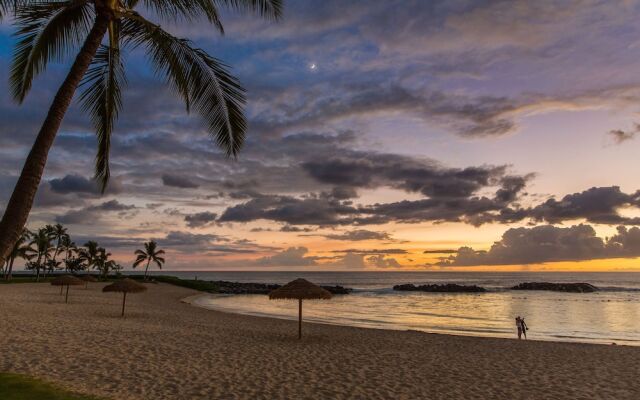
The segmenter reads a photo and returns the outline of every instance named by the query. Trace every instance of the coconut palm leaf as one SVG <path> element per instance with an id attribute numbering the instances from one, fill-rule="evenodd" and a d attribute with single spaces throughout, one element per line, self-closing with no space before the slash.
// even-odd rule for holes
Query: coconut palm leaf
<path id="1" fill-rule="evenodd" d="M 87 0 L 61 1 L 45 1 L 18 8 L 16 12 L 17 42 L 13 56 L 10 79 L 12 94 L 19 103 L 23 102 L 31 87 L 33 79 L 40 73 L 45 70 L 48 63 L 52 60 L 60 61 L 66 54 L 78 47 L 91 27 L 93 11 Z"/>
<path id="2" fill-rule="evenodd" d="M 97 136 L 98 146 L 95 162 L 95 173 L 94 177 L 101 187 L 103 193 L 110 177 L 109 160 L 111 139 L 114 123 L 121 109 L 122 103 L 122 87 L 127 83 L 123 65 L 120 58 L 120 50 L 112 46 L 102 46 L 97 53 L 81 84 L 82 93 L 80 99 L 83 110 L 89 114 Z"/>
<path id="3" fill-rule="evenodd" d="M 203 117 L 214 140 L 230 156 L 236 156 L 243 144 L 247 126 L 243 111 L 245 100 L 245 92 L 238 80 L 229 73 L 228 67 L 199 48 L 194 48 L 189 40 L 177 38 L 163 30 L 160 26 L 151 23 L 135 12 L 128 12 L 123 16 L 122 31 L 123 41 L 128 45 L 146 47 L 147 55 L 157 74 L 163 76 L 174 90 L 183 97 L 187 110 L 194 108 Z"/>

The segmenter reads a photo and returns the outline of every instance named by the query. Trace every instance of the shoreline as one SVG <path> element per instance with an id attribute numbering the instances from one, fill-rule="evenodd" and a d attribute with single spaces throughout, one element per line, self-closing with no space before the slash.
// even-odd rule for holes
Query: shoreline
<path id="1" fill-rule="evenodd" d="M 368 326 L 353 324 L 346 324 L 324 320 L 320 320 L 312 318 L 305 318 L 305 323 L 363 329 L 370 329 L 394 332 L 412 332 L 429 335 L 441 335 L 457 337 L 465 337 L 506 340 L 518 340 L 514 330 L 513 337 L 507 337 L 491 335 L 482 335 L 470 333 L 466 334 L 462 331 L 456 331 L 452 330 L 440 332 L 401 327 L 393 328 L 391 324 L 389 328 L 374 326 Z M 248 312 L 233 310 L 221 307 L 210 307 L 196 303 L 199 298 L 213 297 L 217 296 L 228 297 L 242 296 L 244 295 L 232 294 L 201 293 L 186 297 L 180 301 L 191 306 L 209 311 L 218 312 L 235 315 L 239 315 L 288 321 L 297 321 L 297 316 L 292 314 L 290 317 L 277 315 L 264 312 Z M 568 344 L 580 344 L 604 346 L 625 346 L 633 348 L 640 347 L 640 342 L 636 345 L 625 343 L 621 343 L 602 341 L 585 341 L 569 338 L 565 340 L 560 339 L 532 338 L 522 341 Z"/>
<path id="2" fill-rule="evenodd" d="M 127 297 L 127 317 L 119 318 L 121 296 L 100 292 L 104 283 L 94 283 L 88 289 L 72 288 L 69 305 L 60 299 L 58 290 L 46 284 L 0 285 L 0 301 L 2 314 L 0 371 L 22 373 L 49 381 L 73 391 L 114 399 L 271 399 L 304 398 L 312 399 L 395 398 L 463 399 L 474 398 L 513 399 L 600 398 L 635 399 L 640 391 L 640 383 L 637 379 L 640 348 L 628 346 L 597 346 L 593 344 L 512 340 L 361 328 L 303 322 L 303 340 L 296 339 L 297 322 L 208 310 L 180 301 L 203 293 L 167 284 L 149 284 L 146 292 Z"/>

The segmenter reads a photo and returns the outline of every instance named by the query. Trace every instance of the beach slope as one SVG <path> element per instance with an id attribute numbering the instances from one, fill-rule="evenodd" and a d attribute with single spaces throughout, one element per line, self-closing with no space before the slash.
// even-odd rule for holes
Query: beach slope
<path id="1" fill-rule="evenodd" d="M 127 317 L 120 318 L 121 295 L 100 292 L 103 284 L 90 284 L 89 289 L 71 288 L 68 305 L 59 294 L 59 289 L 46 284 L 0 285 L 0 371 L 27 374 L 53 382 L 74 391 L 117 399 L 416 399 L 640 399 L 640 347 L 542 342 L 452 336 L 311 324 L 304 324 L 304 337 L 300 342 L 296 337 L 297 322 L 224 313 L 198 308 L 179 301 L 198 292 L 166 284 L 150 285 L 147 292 L 127 297 Z"/>

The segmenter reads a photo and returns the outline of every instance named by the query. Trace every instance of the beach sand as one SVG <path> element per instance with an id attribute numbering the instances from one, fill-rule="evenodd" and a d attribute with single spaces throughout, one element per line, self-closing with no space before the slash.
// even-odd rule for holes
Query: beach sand
<path id="1" fill-rule="evenodd" d="M 59 294 L 59 288 L 44 284 L 0 285 L 0 371 L 23 373 L 41 378 L 75 391 L 118 399 L 467 399 L 640 399 L 640 347 L 542 342 L 453 336 L 312 324 L 303 324 L 303 340 L 297 341 L 297 322 L 231 314 L 202 309 L 179 301 L 198 292 L 165 284 L 149 284 L 147 293 L 128 295 L 127 316 L 120 319 L 121 294 L 100 292 L 104 284 L 94 283 L 87 289 L 71 287 L 69 305 Z"/>

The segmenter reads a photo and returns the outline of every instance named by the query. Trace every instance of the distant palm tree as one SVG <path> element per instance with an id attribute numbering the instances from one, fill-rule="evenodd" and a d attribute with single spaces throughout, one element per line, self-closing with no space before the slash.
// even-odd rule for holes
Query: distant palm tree
<path id="1" fill-rule="evenodd" d="M 84 244 L 84 248 L 80 249 L 79 254 L 79 258 L 83 260 L 86 264 L 88 270 L 89 268 L 95 267 L 97 260 L 99 256 L 99 247 L 97 242 L 93 241 L 89 241 Z"/>
<path id="2" fill-rule="evenodd" d="M 184 100 L 187 111 L 193 109 L 204 118 L 209 132 L 228 156 L 236 156 L 244 141 L 246 122 L 244 115 L 245 91 L 237 79 L 231 75 L 227 66 L 192 44 L 189 40 L 175 37 L 134 10 L 138 6 L 146 7 L 151 15 L 170 21 L 182 20 L 191 21 L 203 17 L 223 34 L 219 6 L 243 11 L 247 9 L 267 18 L 280 18 L 283 0 L 82 0 L 56 1 L 0 0 L 0 15 L 14 10 L 18 37 L 11 69 L 11 89 L 14 97 L 20 104 L 24 101 L 36 76 L 44 70 L 50 60 L 59 60 L 66 54 L 78 51 L 71 68 L 56 94 L 25 163 L 0 223 L 0 266 L 18 238 L 26 222 L 47 161 L 48 154 L 77 88 L 84 87 L 80 99 L 83 109 L 89 113 L 97 135 L 98 143 L 95 171 L 95 177 L 104 192 L 110 176 L 109 164 L 110 142 L 114 123 L 121 108 L 121 90 L 126 81 L 120 47 L 144 48 L 155 72 L 166 79 L 173 91 Z M 101 45 L 105 34 L 108 38 L 108 45 Z"/>
<path id="3" fill-rule="evenodd" d="M 28 247 L 26 243 L 29 239 L 31 235 L 31 231 L 24 229 L 21 235 L 18 240 L 14 245 L 7 259 L 6 263 L 6 267 L 4 273 L 4 279 L 8 281 L 12 279 L 13 266 L 16 258 L 22 258 L 26 260 L 28 259 L 27 254 Z"/>
<path id="4" fill-rule="evenodd" d="M 165 259 L 161 255 L 165 254 L 164 250 L 157 249 L 157 244 L 154 240 L 144 243 L 144 250 L 139 249 L 135 251 L 137 258 L 133 265 L 134 269 L 144 262 L 146 261 L 146 265 L 145 269 L 144 280 L 147 280 L 148 271 L 149 265 L 151 261 L 155 262 L 160 269 L 162 269 L 162 265 L 165 263 Z"/>
<path id="5" fill-rule="evenodd" d="M 57 224 L 52 226 L 47 224 L 47 228 L 52 239 L 56 244 L 52 260 L 55 265 L 57 256 L 61 251 L 61 247 L 63 240 L 70 238 L 67 232 L 67 228 L 64 228 L 61 224 Z"/>
<path id="6" fill-rule="evenodd" d="M 64 256 L 63 262 L 65 266 L 65 270 L 69 270 L 69 264 L 70 260 L 77 258 L 75 256 L 78 251 L 76 244 L 72 241 L 69 235 L 65 235 L 61 240 L 60 245 L 60 251 Z"/>
<path id="7" fill-rule="evenodd" d="M 101 247 L 97 249 L 97 255 L 95 259 L 94 266 L 99 272 L 102 278 L 105 279 L 108 277 L 109 272 L 113 269 L 116 264 L 115 261 L 108 259 L 112 254 L 107 252 L 104 248 Z"/>
<path id="8" fill-rule="evenodd" d="M 51 245 L 51 240 L 47 228 L 41 228 L 31 236 L 31 240 L 29 246 L 26 250 L 27 256 L 31 259 L 36 259 L 29 264 L 31 268 L 36 270 L 36 282 L 38 282 L 40 277 L 40 270 L 45 268 L 50 256 L 50 254 L 53 248 Z"/>

